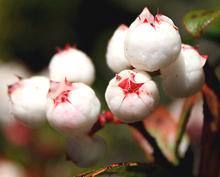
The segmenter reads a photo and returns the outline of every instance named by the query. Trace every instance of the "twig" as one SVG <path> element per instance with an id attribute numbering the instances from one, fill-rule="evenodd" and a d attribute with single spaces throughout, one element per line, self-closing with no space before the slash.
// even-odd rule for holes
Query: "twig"
<path id="1" fill-rule="evenodd" d="M 147 171 L 147 169 L 151 169 L 154 168 L 154 164 L 145 163 L 133 162 L 124 162 L 120 163 L 114 163 L 105 167 L 101 168 L 97 170 L 89 171 L 91 172 L 86 172 L 77 176 L 74 177 L 94 177 L 113 169 L 123 167 L 144 167 Z"/>
<path id="2" fill-rule="evenodd" d="M 211 89 L 212 89 L 218 98 L 219 100 L 220 98 L 220 84 L 218 79 L 215 73 L 213 72 L 215 72 L 212 67 L 208 64 L 210 63 L 206 63 L 204 67 L 205 74 L 206 78 L 206 83 L 210 88 Z"/>
<path id="3" fill-rule="evenodd" d="M 113 123 L 117 125 L 118 124 L 123 124 L 123 122 L 116 117 L 109 111 L 106 111 L 102 113 L 99 116 L 98 121 L 94 124 L 92 128 L 88 134 L 90 136 L 92 136 L 93 135 L 104 127 L 106 123 Z"/>
<path id="4" fill-rule="evenodd" d="M 163 154 L 158 146 L 156 141 L 146 130 L 142 122 L 138 122 L 129 124 L 131 126 L 137 129 L 148 141 L 153 148 L 154 150 L 155 165 L 156 164 L 164 168 L 169 172 L 172 177 L 180 176 L 183 174 L 188 177 L 194 177 L 192 173 L 191 172 L 188 167 L 189 163 L 186 165 L 185 161 L 180 161 L 182 162 L 178 165 L 180 166 L 175 166 L 167 160 L 167 159 Z"/>
<path id="5" fill-rule="evenodd" d="M 199 172 L 199 177 L 217 177 L 219 176 L 220 168 L 220 106 L 219 102 L 220 96 L 220 92 L 219 94 L 220 89 L 219 82 L 214 72 L 207 63 L 206 65 L 205 69 L 205 73 L 208 78 L 206 81 L 207 85 L 206 84 L 203 88 L 204 104 L 203 109 L 204 107 L 204 125 L 202 134 L 201 151 L 201 158 Z"/>

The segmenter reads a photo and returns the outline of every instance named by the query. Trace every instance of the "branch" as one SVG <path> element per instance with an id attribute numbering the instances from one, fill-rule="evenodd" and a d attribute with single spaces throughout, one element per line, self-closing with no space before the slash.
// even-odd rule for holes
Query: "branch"
<path id="1" fill-rule="evenodd" d="M 204 67 L 205 75 L 207 77 L 206 79 L 206 83 L 210 88 L 211 89 L 212 89 L 218 98 L 219 100 L 220 98 L 220 84 L 218 79 L 216 75 L 214 70 L 213 69 L 209 64 L 210 63 L 206 63 Z"/>
<path id="2" fill-rule="evenodd" d="M 220 85 L 218 80 L 214 72 L 208 64 L 206 64 L 205 71 L 205 75 L 209 78 L 206 80 L 207 86 L 206 84 L 203 88 L 204 104 L 203 109 L 204 107 L 204 125 L 202 134 L 201 151 L 201 158 L 199 172 L 199 177 L 217 177 L 219 176 L 220 168 L 220 102 L 219 104 L 220 95 L 219 90 L 220 92 Z"/>

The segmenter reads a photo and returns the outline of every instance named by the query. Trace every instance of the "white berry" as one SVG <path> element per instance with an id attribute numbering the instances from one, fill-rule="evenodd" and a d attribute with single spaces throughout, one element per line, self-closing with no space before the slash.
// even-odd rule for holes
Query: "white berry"
<path id="1" fill-rule="evenodd" d="M 60 82 L 66 79 L 71 82 L 82 82 L 90 86 L 93 82 L 95 77 L 95 71 L 94 66 L 90 58 L 83 52 L 75 48 L 68 46 L 65 49 L 60 51 L 53 56 L 50 62 L 49 67 L 49 71 L 50 79 L 54 81 L 58 81 Z"/>
<path id="2" fill-rule="evenodd" d="M 190 96 L 194 94 L 200 90 L 204 83 L 205 79 L 203 68 L 207 58 L 207 56 L 201 55 L 200 55 L 196 49 L 191 46 L 183 44 L 182 47 L 180 54 L 176 61 L 171 64 L 165 68 L 161 69 L 162 79 L 162 84 L 165 91 L 169 96 L 174 97 L 185 97 Z"/>
<path id="3" fill-rule="evenodd" d="M 28 79 L 24 79 L 17 82 L 13 84 L 8 87 L 8 91 L 10 98 L 12 110 L 12 115 L 13 113 L 14 117 L 20 120 L 25 123 L 33 125 L 36 124 L 44 122 L 46 115 L 46 111 L 47 95 L 49 88 L 49 79 L 45 77 L 41 76 L 35 76 Z"/>
<path id="4" fill-rule="evenodd" d="M 26 177 L 27 175 L 24 170 L 20 165 L 9 161 L 1 160 L 0 163 L 0 177 Z"/>
<path id="5" fill-rule="evenodd" d="M 110 81 L 105 93 L 105 98 L 109 108 L 118 118 L 125 122 L 132 122 L 139 121 L 145 118 L 148 114 L 152 112 L 157 105 L 159 100 L 159 95 L 157 87 L 154 81 L 152 81 L 150 77 L 147 73 L 138 71 L 130 70 L 124 70 L 118 74 Z"/>
<path id="6" fill-rule="evenodd" d="M 150 71 L 150 72 L 158 70 L 166 66 L 174 61 L 177 57 L 180 51 L 181 47 L 181 39 L 177 28 L 174 24 L 172 20 L 164 15 L 158 14 L 154 17 L 146 7 L 142 12 L 130 26 L 125 39 L 125 55 L 131 65 L 137 69 L 141 70 Z"/>
<path id="7" fill-rule="evenodd" d="M 89 167 L 96 164 L 97 162 L 103 158 L 106 152 L 106 144 L 103 138 L 96 136 L 91 137 L 89 136 L 82 136 L 80 137 L 74 137 L 70 139 L 66 146 L 66 151 L 67 157 L 71 160 L 77 165 L 81 167 Z"/>
<path id="8" fill-rule="evenodd" d="M 52 126 L 65 133 L 73 135 L 88 133 L 89 131 L 97 120 L 100 112 L 100 103 L 94 91 L 88 86 L 82 83 L 71 83 L 66 80 L 65 82 L 57 82 L 51 81 L 50 91 L 48 95 L 47 112 L 47 118 L 49 122 Z"/>
<path id="9" fill-rule="evenodd" d="M 106 56 L 107 64 L 110 69 L 116 73 L 117 73 L 125 69 L 129 69 L 130 67 L 130 65 L 128 61 L 125 56 L 124 51 L 124 42 L 126 34 L 128 30 L 128 28 L 127 26 L 122 24 L 118 27 L 109 41 L 107 48 Z"/>
<path id="10" fill-rule="evenodd" d="M 10 107 L 10 103 L 8 93 L 8 85 L 10 85 L 18 81 L 18 76 L 21 77 L 28 77 L 30 76 L 30 72 L 22 64 L 13 62 L 9 62 L 7 63 L 0 63 L 0 105 L 0 121 L 2 125 L 9 124 L 13 122 L 14 122 L 13 116 L 11 114 Z"/>

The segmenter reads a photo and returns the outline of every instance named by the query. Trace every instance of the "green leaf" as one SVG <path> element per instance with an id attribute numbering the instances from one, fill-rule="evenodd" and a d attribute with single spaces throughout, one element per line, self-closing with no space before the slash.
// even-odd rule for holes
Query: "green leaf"
<path id="1" fill-rule="evenodd" d="M 104 167 L 100 169 L 89 172 L 84 173 L 77 176 L 75 177 L 94 177 L 98 176 L 103 177 L 114 176 L 114 175 L 118 177 L 160 177 L 164 176 L 165 173 L 167 177 L 170 175 L 167 175 L 165 171 L 161 168 L 153 164 L 142 163 L 132 162 L 126 162 L 122 163 L 114 163 L 108 166 Z"/>
<path id="2" fill-rule="evenodd" d="M 206 32 L 208 29 L 210 33 L 213 34 L 219 34 L 220 36 L 220 25 L 219 27 L 220 21 L 220 9 L 218 10 L 195 10 L 191 11 L 184 16 L 183 22 L 186 29 L 193 37 L 200 37 L 204 30 L 206 29 Z"/>

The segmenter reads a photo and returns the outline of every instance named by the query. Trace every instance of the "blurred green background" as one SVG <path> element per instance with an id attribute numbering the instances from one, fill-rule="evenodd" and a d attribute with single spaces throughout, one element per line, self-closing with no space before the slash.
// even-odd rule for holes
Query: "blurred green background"
<path id="1" fill-rule="evenodd" d="M 209 9 L 215 8 L 220 6 L 220 0 L 121 0 L 28 0 L 0 0 L 0 60 L 5 61 L 18 61 L 24 63 L 34 74 L 46 69 L 49 62 L 57 47 L 64 47 L 67 42 L 72 45 L 76 44 L 79 49 L 84 51 L 91 57 L 96 67 L 96 80 L 93 86 L 102 102 L 103 109 L 107 109 L 104 99 L 104 92 L 109 80 L 112 78 L 113 74 L 108 68 L 105 61 L 105 54 L 108 41 L 116 28 L 122 23 L 129 25 L 143 9 L 147 5 L 155 15 L 158 7 L 161 13 L 171 17 L 180 30 L 183 42 L 188 42 L 192 43 L 191 39 L 184 29 L 182 22 L 183 15 L 190 10 L 202 8 Z M 112 162 L 129 161 L 145 161 L 144 154 L 131 137 L 130 133 L 125 126 L 117 126 L 109 125 L 104 129 L 98 133 L 106 139 L 108 146 L 108 153 L 106 157 L 98 166 L 101 166 Z M 65 157 L 65 153 L 60 152 L 56 157 L 47 158 L 48 163 L 52 170 L 48 170 L 46 176 L 51 177 L 69 177 L 70 174 L 77 174 L 81 171 L 86 170 L 78 168 L 70 162 L 66 162 Z M 65 144 L 64 137 L 46 125 L 45 127 L 34 130 L 35 134 L 39 135 L 41 142 L 51 144 L 50 140 L 55 139 L 55 144 L 60 143 L 62 147 Z M 207 54 L 212 58 L 220 57 L 220 52 L 218 43 L 212 42 L 205 38 L 199 41 L 193 41 L 194 44 L 199 44 L 202 53 Z M 7 157 L 20 162 L 28 163 L 29 161 L 34 163 L 35 159 L 31 159 L 26 153 L 26 149 L 14 147 L 10 147 L 6 155 Z M 10 144 L 4 143 L 5 140 L 2 136 L 2 148 L 2 153 L 4 153 Z M 29 157 L 29 160 L 24 160 L 22 155 Z"/>

